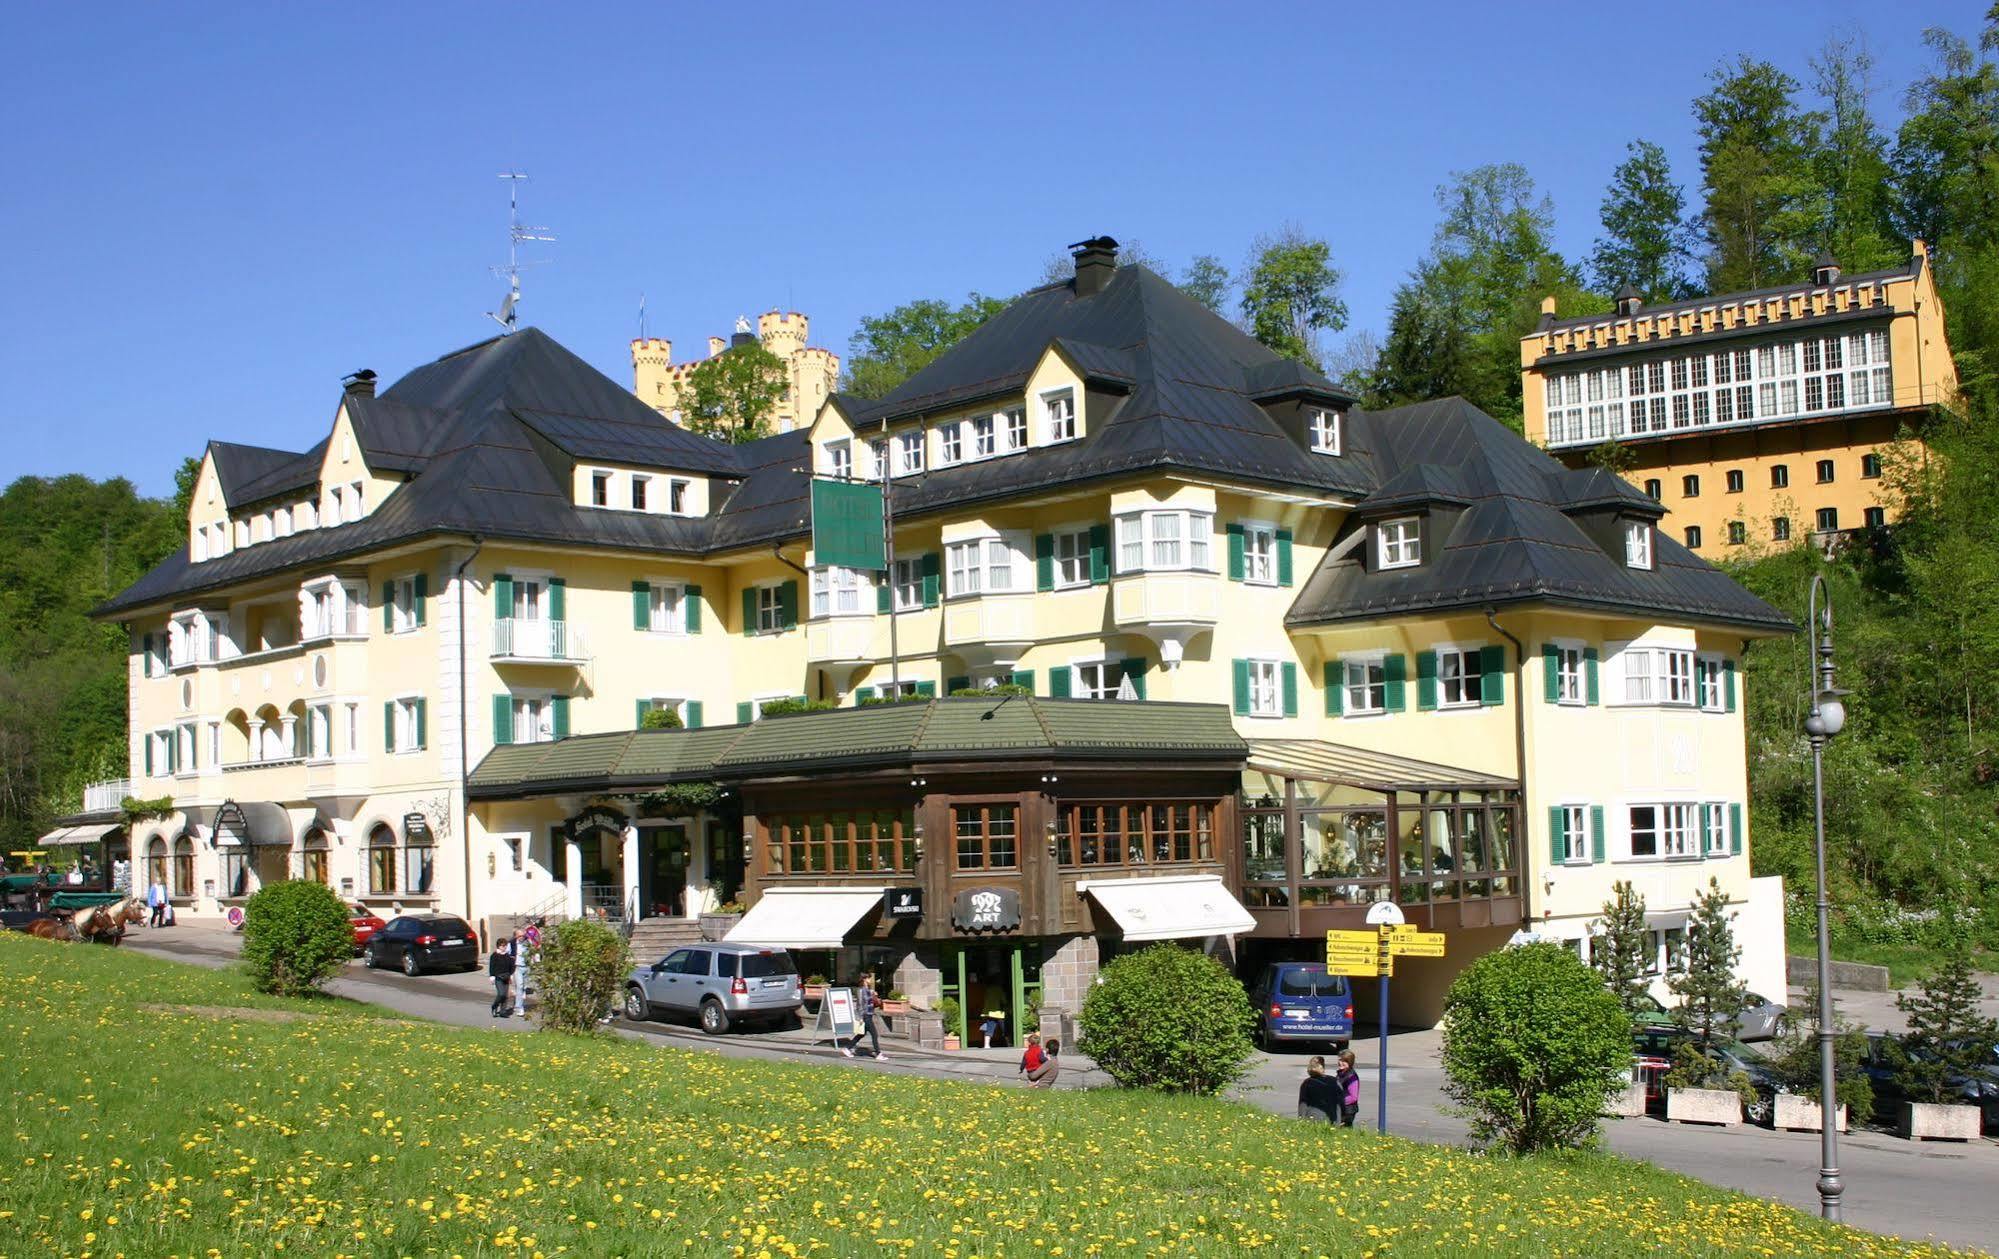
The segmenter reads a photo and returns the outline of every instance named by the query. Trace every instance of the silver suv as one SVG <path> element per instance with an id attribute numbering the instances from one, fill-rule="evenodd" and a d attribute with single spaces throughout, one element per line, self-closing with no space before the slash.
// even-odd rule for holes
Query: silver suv
<path id="1" fill-rule="evenodd" d="M 794 1023 L 803 1003 L 800 980 L 795 964 L 787 951 L 721 942 L 678 948 L 654 964 L 636 968 L 628 978 L 624 1008 L 627 1018 L 643 1022 L 658 1013 L 695 1015 L 704 1033 L 719 1036 L 734 1023 L 760 1020 L 774 1025 Z"/>

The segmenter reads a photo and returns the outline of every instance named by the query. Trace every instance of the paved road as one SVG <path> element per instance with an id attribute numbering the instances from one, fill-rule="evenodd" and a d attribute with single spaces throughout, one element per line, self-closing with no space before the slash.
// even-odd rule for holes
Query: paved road
<path id="1" fill-rule="evenodd" d="M 1999 1230 L 1999 1142 L 1987 1140 L 1968 1146 L 1908 1142 L 1878 1133 L 1853 1132 L 1841 1139 L 1846 1222 L 1877 1231 L 1989 1249 Z M 1785 1202 L 1816 1214 L 1819 1142 L 1815 1133 L 1781 1133 L 1748 1126 L 1726 1130 L 1672 1125 L 1650 1118 L 1607 1121 L 1606 1136 L 1610 1150 L 1724 1187 Z M 490 1018 L 491 987 L 482 973 L 410 977 L 366 970 L 357 963 L 328 987 L 338 996 L 368 1002 L 415 1017 L 502 1031 L 526 1031 L 528 1023 Z M 1440 1036 L 1435 1030 L 1395 1033 L 1389 1039 L 1390 1132 L 1420 1140 L 1457 1145 L 1467 1138 L 1464 1123 L 1448 1113 L 1439 1058 Z M 692 1027 L 655 1023 L 635 1025 L 619 1020 L 621 1034 L 737 1057 L 845 1062 L 829 1045 L 812 1043 L 809 1031 L 708 1038 Z M 861 1069 L 1001 1083 L 1015 1080 L 1015 1051 L 933 1053 L 891 1046 L 889 1061 L 852 1060 Z M 129 947 L 210 967 L 226 965 L 238 955 L 239 938 L 204 927 L 180 927 L 156 933 L 140 930 L 127 936 Z M 1257 1066 L 1236 1092 L 1242 1100 L 1279 1113 L 1292 1114 L 1308 1051 L 1258 1056 Z M 1353 1042 L 1364 1083 L 1362 1123 L 1372 1123 L 1375 1116 L 1377 1041 L 1368 1037 Z M 1062 1077 L 1065 1088 L 1108 1082 L 1094 1070 L 1069 1070 Z"/>

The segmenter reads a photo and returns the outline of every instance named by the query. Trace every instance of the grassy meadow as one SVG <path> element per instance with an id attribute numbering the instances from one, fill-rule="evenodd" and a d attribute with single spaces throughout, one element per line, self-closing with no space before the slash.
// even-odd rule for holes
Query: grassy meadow
<path id="1" fill-rule="evenodd" d="M 1095 1256 L 1102 1255 L 1799 1256 L 1947 1255 L 1952 1251 L 1828 1227 L 1797 1212 L 1603 1155 L 1515 1161 L 1307 1124 L 1224 1102 L 1102 1092 L 1033 1092 L 837 1068 L 746 1061 L 605 1037 L 584 1040 L 453 1028 L 383 1018 L 334 999 L 291 1003 L 253 996 L 242 978 L 118 951 L 0 936 L 0 1054 L 12 1079 L 14 1130 L 0 1154 L 0 1255 L 198 1256 L 305 1255 Z"/>

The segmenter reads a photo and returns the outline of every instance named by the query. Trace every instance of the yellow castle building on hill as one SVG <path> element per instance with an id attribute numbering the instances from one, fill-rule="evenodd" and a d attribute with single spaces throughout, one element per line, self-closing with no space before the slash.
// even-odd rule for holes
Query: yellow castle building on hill
<path id="1" fill-rule="evenodd" d="M 809 344 L 809 320 L 803 313 L 772 310 L 759 316 L 753 333 L 746 319 L 739 319 L 731 338 L 708 337 L 707 358 L 712 358 L 735 346 L 755 340 L 787 365 L 789 385 L 774 409 L 772 432 L 789 432 L 812 419 L 835 390 L 842 362 L 834 351 Z M 681 423 L 681 392 L 688 376 L 704 359 L 674 363 L 672 341 L 659 338 L 637 338 L 631 342 L 635 394 L 655 410 L 676 423 Z"/>
<path id="2" fill-rule="evenodd" d="M 1958 380 L 1926 246 L 1914 240 L 1907 265 L 1848 277 L 1831 258 L 1821 258 L 1809 283 L 1646 306 L 1628 285 L 1612 313 L 1560 319 L 1552 297 L 1545 299 L 1541 324 L 1521 342 L 1525 436 L 1572 467 L 1583 468 L 1606 442 L 1616 443 L 1630 459 L 1623 475 L 1669 510 L 1664 524 L 1688 549 L 1718 558 L 1815 539 L 1826 545 L 1854 530 L 1885 526 L 1895 510 L 1883 483 L 1883 455 L 1905 430 L 1914 434 L 1932 408 L 1954 405 Z"/>

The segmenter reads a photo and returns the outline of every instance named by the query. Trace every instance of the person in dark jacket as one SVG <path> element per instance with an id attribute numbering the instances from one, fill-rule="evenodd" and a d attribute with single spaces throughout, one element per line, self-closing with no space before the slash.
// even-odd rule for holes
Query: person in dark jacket
<path id="1" fill-rule="evenodd" d="M 1335 1078 L 1327 1076 L 1324 1057 L 1315 1055 L 1307 1063 L 1307 1074 L 1299 1087 L 1297 1113 L 1299 1118 L 1336 1123 L 1341 1115 L 1340 1087 Z"/>
<path id="2" fill-rule="evenodd" d="M 492 1018 L 508 1018 L 511 1014 L 510 987 L 516 968 L 511 937 L 501 940 L 492 951 L 489 957 L 488 970 L 494 984 L 495 994 L 491 1009 Z"/>
<path id="3" fill-rule="evenodd" d="M 1338 1067 L 1335 1077 L 1339 1088 L 1340 1106 L 1338 1113 L 1341 1125 L 1348 1128 L 1354 1128 L 1360 1105 L 1361 1081 L 1355 1066 L 1355 1056 L 1351 1049 L 1338 1054 Z"/>
<path id="4" fill-rule="evenodd" d="M 1045 1042 L 1042 1061 L 1035 1067 L 1027 1071 L 1027 1078 L 1030 1087 L 1037 1088 L 1052 1089 L 1060 1073 L 1061 1067 L 1059 1059 L 1060 1049 L 1060 1040 L 1050 1039 Z"/>

